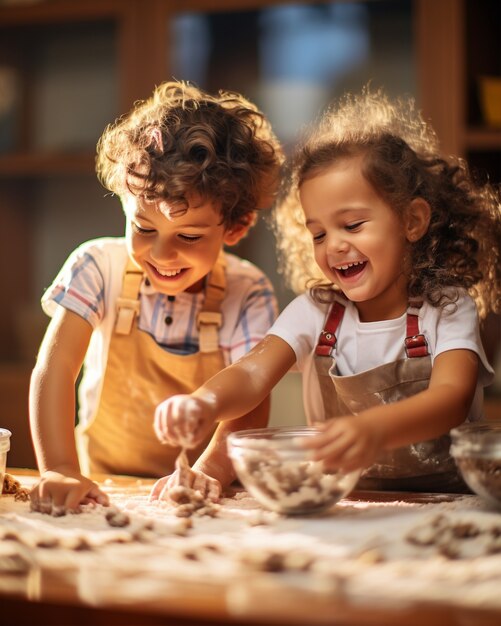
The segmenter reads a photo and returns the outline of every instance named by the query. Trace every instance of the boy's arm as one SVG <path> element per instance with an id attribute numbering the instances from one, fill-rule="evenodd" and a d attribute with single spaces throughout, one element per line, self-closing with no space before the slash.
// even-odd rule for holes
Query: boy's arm
<path id="1" fill-rule="evenodd" d="M 370 408 L 355 416 L 347 416 L 333 419 L 320 426 L 325 432 L 304 443 L 305 447 L 314 449 L 315 458 L 324 459 L 329 466 L 342 467 L 347 470 L 369 466 L 383 449 L 390 449 L 434 438 L 444 434 L 460 424 L 466 419 L 475 393 L 479 363 L 477 354 L 471 350 L 457 349 L 442 353 L 435 358 L 428 389 L 410 397 L 394 403 Z"/>
<path id="2" fill-rule="evenodd" d="M 43 502 L 44 509 L 55 507 L 72 509 L 88 499 L 95 500 L 107 499 L 97 488 L 93 482 L 81 475 L 77 455 L 74 432 L 75 420 L 75 384 L 82 365 L 92 332 L 90 324 L 78 315 L 59 306 L 49 325 L 43 340 L 31 379 L 29 399 L 31 431 L 38 465 L 42 478 L 32 493 L 32 505 L 37 508 L 37 502 Z"/>

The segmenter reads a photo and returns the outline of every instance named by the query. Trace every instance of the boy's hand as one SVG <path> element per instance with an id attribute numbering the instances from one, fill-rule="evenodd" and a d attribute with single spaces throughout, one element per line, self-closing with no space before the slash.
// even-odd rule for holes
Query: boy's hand
<path id="1" fill-rule="evenodd" d="M 172 474 L 158 480 L 153 487 L 149 498 L 150 501 L 163 500 L 169 500 L 169 490 L 177 486 L 182 486 L 199 491 L 203 497 L 213 501 L 217 501 L 221 494 L 222 488 L 219 481 L 203 472 L 192 469 L 183 469 L 182 471 L 177 470 Z"/>
<path id="2" fill-rule="evenodd" d="M 189 395 L 177 395 L 169 398 L 158 405 L 155 411 L 154 424 L 155 434 L 161 443 L 188 448 L 193 448 L 204 439 L 211 429 L 216 418 L 212 405 L 206 401 Z"/>
<path id="3" fill-rule="evenodd" d="M 30 506 L 31 510 L 56 516 L 63 515 L 68 511 L 77 513 L 81 504 L 100 504 L 108 507 L 109 501 L 108 496 L 100 490 L 97 484 L 73 469 L 62 468 L 58 470 L 47 471 L 42 474 L 40 480 L 30 492 Z"/>
<path id="4" fill-rule="evenodd" d="M 375 424 L 368 423 L 359 416 L 334 417 L 326 422 L 314 424 L 323 432 L 310 438 L 305 438 L 302 444 L 305 448 L 312 450 L 314 460 L 323 460 L 327 468 L 338 468 L 349 471 L 370 466 L 379 454 L 383 446 L 382 436 Z"/>

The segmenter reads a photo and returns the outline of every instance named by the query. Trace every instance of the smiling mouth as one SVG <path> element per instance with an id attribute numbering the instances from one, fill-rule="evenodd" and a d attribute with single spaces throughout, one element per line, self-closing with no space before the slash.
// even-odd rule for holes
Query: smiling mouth
<path id="1" fill-rule="evenodd" d="M 155 276 L 160 280 L 169 280 L 176 279 L 186 272 L 187 270 L 186 268 L 174 269 L 170 270 L 158 268 L 150 264 L 149 265 L 153 272 Z"/>
<path id="2" fill-rule="evenodd" d="M 355 276 L 361 273 L 365 268 L 367 264 L 367 261 L 359 261 L 361 262 L 349 263 L 334 267 L 334 270 L 344 278 L 350 278 Z"/>

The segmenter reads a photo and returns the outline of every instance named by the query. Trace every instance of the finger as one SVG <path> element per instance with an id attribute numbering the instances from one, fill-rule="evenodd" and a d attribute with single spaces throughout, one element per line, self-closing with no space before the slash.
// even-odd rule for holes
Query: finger
<path id="1" fill-rule="evenodd" d="M 208 488 L 208 481 L 206 476 L 200 473 L 197 473 L 193 481 L 192 487 L 194 490 L 198 490 L 205 498 Z"/>
<path id="2" fill-rule="evenodd" d="M 164 477 L 156 481 L 157 482 L 153 486 L 149 496 L 149 501 L 155 501 L 159 499 L 169 477 Z"/>
<path id="3" fill-rule="evenodd" d="M 219 500 L 221 495 L 222 488 L 220 482 L 216 480 L 209 480 L 207 487 L 207 492 L 206 497 L 210 500 L 215 502 Z"/>
<path id="4" fill-rule="evenodd" d="M 83 500 L 86 496 L 86 493 L 82 489 L 80 485 L 79 488 L 72 489 L 67 492 L 64 505 L 65 509 L 74 513 L 80 512 L 80 504 L 82 504 Z"/>
<path id="5" fill-rule="evenodd" d="M 198 441 L 200 427 L 203 421 L 202 416 L 202 410 L 198 400 L 189 396 L 178 396 L 174 401 L 172 407 L 172 411 L 168 425 L 169 433 L 173 433 L 180 444 L 184 447 L 191 448 L 195 447 Z"/>
<path id="6" fill-rule="evenodd" d="M 189 469 L 177 470 L 173 475 L 173 480 L 175 480 L 175 484 L 188 488 L 194 488 L 193 486 L 196 479 L 196 474 L 193 470 Z"/>
<path id="7" fill-rule="evenodd" d="M 166 426 L 167 420 L 166 413 L 168 409 L 165 402 L 156 407 L 154 418 L 154 430 L 157 437 L 162 443 L 166 443 Z"/>
<path id="8" fill-rule="evenodd" d="M 36 485 L 30 492 L 29 499 L 30 497 L 30 510 L 34 511 L 38 511 L 39 496 L 39 492 L 38 485 Z"/>
<path id="9" fill-rule="evenodd" d="M 324 431 L 330 424 L 330 423 L 324 420 L 317 420 L 319 421 L 314 421 L 311 423 L 311 427 L 316 429 L 320 431 Z"/>
<path id="10" fill-rule="evenodd" d="M 105 506 L 109 506 L 109 499 L 108 495 L 103 492 L 98 486 L 98 485 L 94 483 L 91 488 L 87 493 L 87 497 L 94 501 L 98 504 Z"/>
<path id="11" fill-rule="evenodd" d="M 345 433 L 336 438 L 334 441 L 330 440 L 324 445 L 314 450 L 313 457 L 316 460 L 322 460 L 330 467 L 340 467 L 348 450 L 354 445 L 352 438 Z"/>
<path id="12" fill-rule="evenodd" d="M 40 498 L 38 501 L 38 506 L 37 510 L 41 513 L 47 514 L 51 514 L 52 510 L 52 502 L 51 498 L 45 497 L 44 498 Z"/>
<path id="13" fill-rule="evenodd" d="M 327 432 L 327 430 L 318 434 L 312 436 L 306 437 L 302 437 L 298 438 L 300 445 L 304 448 L 313 450 L 322 448 L 343 435 L 344 432 L 343 429 L 331 426 Z"/>
<path id="14" fill-rule="evenodd" d="M 167 478 L 159 496 L 159 500 L 170 500 L 170 491 L 174 488 L 180 485 L 179 480 L 178 474 L 179 473 L 175 472 Z"/>
<path id="15" fill-rule="evenodd" d="M 173 434 L 172 421 L 176 419 L 179 412 L 180 396 L 173 396 L 159 405 L 158 406 L 155 412 L 155 416 L 154 425 L 157 436 L 162 443 L 173 445 L 177 445 L 177 441 Z M 182 399 L 187 396 L 181 396 Z"/>

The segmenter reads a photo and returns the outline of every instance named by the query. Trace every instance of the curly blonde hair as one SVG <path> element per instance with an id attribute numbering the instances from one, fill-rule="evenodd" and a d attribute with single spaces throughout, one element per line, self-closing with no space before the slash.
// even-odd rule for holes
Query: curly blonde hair
<path id="1" fill-rule="evenodd" d="M 149 99 L 137 102 L 129 113 L 119 118 L 105 129 L 97 145 L 96 171 L 103 186 L 119 195 L 129 192 L 152 201 L 163 200 L 176 207 L 176 212 L 186 211 L 192 197 L 215 202 L 220 209 L 223 223 L 228 227 L 251 223 L 256 209 L 272 205 L 272 198 L 278 184 L 280 166 L 283 160 L 281 148 L 267 120 L 257 107 L 240 94 L 222 91 L 213 96 L 188 83 L 177 81 L 170 81 L 157 86 Z"/>
<path id="2" fill-rule="evenodd" d="M 489 184 L 477 185 L 464 160 L 441 157 L 436 135 L 417 110 L 412 98 L 391 100 L 380 90 L 373 93 L 366 87 L 359 95 L 347 94 L 335 105 L 329 107 L 298 146 L 288 164 L 273 216 L 273 220 L 279 255 L 279 268 L 292 290 L 299 294 L 309 287 L 318 301 L 332 301 L 334 288 L 321 273 L 314 259 L 311 235 L 306 229 L 299 199 L 299 190 L 303 182 L 326 170 L 338 160 L 362 156 L 362 174 L 385 201 L 400 215 L 414 198 L 423 198 L 431 206 L 431 220 L 427 233 L 418 241 L 410 245 L 410 272 L 408 278 L 408 296 L 424 298 L 437 307 L 457 299 L 458 289 L 465 289 L 475 298 L 480 315 L 499 310 L 501 287 L 500 251 L 501 231 L 501 203 L 499 189 Z"/>

